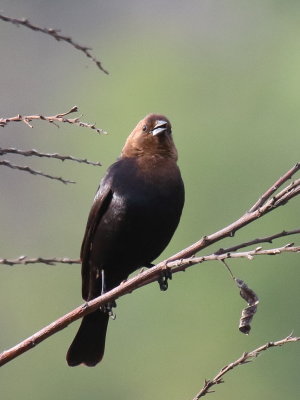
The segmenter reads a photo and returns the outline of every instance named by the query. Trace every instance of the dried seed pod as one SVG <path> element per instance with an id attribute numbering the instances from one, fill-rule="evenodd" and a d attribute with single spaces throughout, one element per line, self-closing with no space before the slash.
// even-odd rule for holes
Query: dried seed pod
<path id="1" fill-rule="evenodd" d="M 258 297 L 254 291 L 248 287 L 246 283 L 242 280 L 235 278 L 235 282 L 240 290 L 240 296 L 247 302 L 248 306 L 243 309 L 242 312 L 239 323 L 239 331 L 245 334 L 249 334 L 251 327 L 251 322 L 256 312 L 259 301 Z"/>

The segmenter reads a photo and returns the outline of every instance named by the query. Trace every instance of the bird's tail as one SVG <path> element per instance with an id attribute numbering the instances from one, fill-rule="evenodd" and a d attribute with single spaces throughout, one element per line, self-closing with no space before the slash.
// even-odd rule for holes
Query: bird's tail
<path id="1" fill-rule="evenodd" d="M 105 340 L 109 315 L 99 310 L 95 311 L 83 317 L 80 327 L 67 353 L 66 359 L 69 366 L 76 366 L 82 364 L 89 366 L 94 366 L 102 360 L 105 346 Z"/>

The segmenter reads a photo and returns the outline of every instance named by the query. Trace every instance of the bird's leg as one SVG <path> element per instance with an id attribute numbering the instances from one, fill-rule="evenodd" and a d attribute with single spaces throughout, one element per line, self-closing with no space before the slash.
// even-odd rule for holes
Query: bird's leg
<path id="1" fill-rule="evenodd" d="M 117 306 L 115 300 L 113 300 L 109 302 L 101 307 L 101 309 L 109 315 L 112 319 L 116 319 L 116 315 L 113 312 L 112 308 Z M 107 292 L 106 288 L 105 277 L 105 273 L 103 268 L 101 271 L 101 280 L 102 278 L 101 286 L 101 295 L 105 294 Z"/>
<path id="2" fill-rule="evenodd" d="M 106 292 L 105 276 L 105 274 L 104 269 L 101 269 L 101 295 L 105 294 Z"/>
<path id="3" fill-rule="evenodd" d="M 172 273 L 171 269 L 166 266 L 162 271 L 161 270 L 160 276 L 158 279 L 159 286 L 161 291 L 166 291 L 168 288 L 168 280 L 171 280 L 172 278 Z M 145 266 L 147 268 L 151 268 L 156 264 L 152 264 L 150 263 Z"/>

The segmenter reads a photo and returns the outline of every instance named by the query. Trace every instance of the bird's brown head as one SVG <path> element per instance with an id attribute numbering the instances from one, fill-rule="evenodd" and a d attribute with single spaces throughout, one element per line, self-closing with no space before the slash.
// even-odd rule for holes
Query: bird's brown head
<path id="1" fill-rule="evenodd" d="M 124 147 L 122 151 L 121 157 L 128 157 L 155 156 L 167 158 L 171 158 L 177 161 L 177 151 L 172 138 L 171 122 L 164 116 L 157 114 L 150 114 L 139 122 L 127 139 Z"/>

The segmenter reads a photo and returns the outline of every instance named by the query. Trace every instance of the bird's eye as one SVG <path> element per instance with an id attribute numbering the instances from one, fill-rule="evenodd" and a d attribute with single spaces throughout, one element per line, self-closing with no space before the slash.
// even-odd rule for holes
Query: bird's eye
<path id="1" fill-rule="evenodd" d="M 144 132 L 147 130 L 147 126 L 145 124 L 142 129 Z"/>

